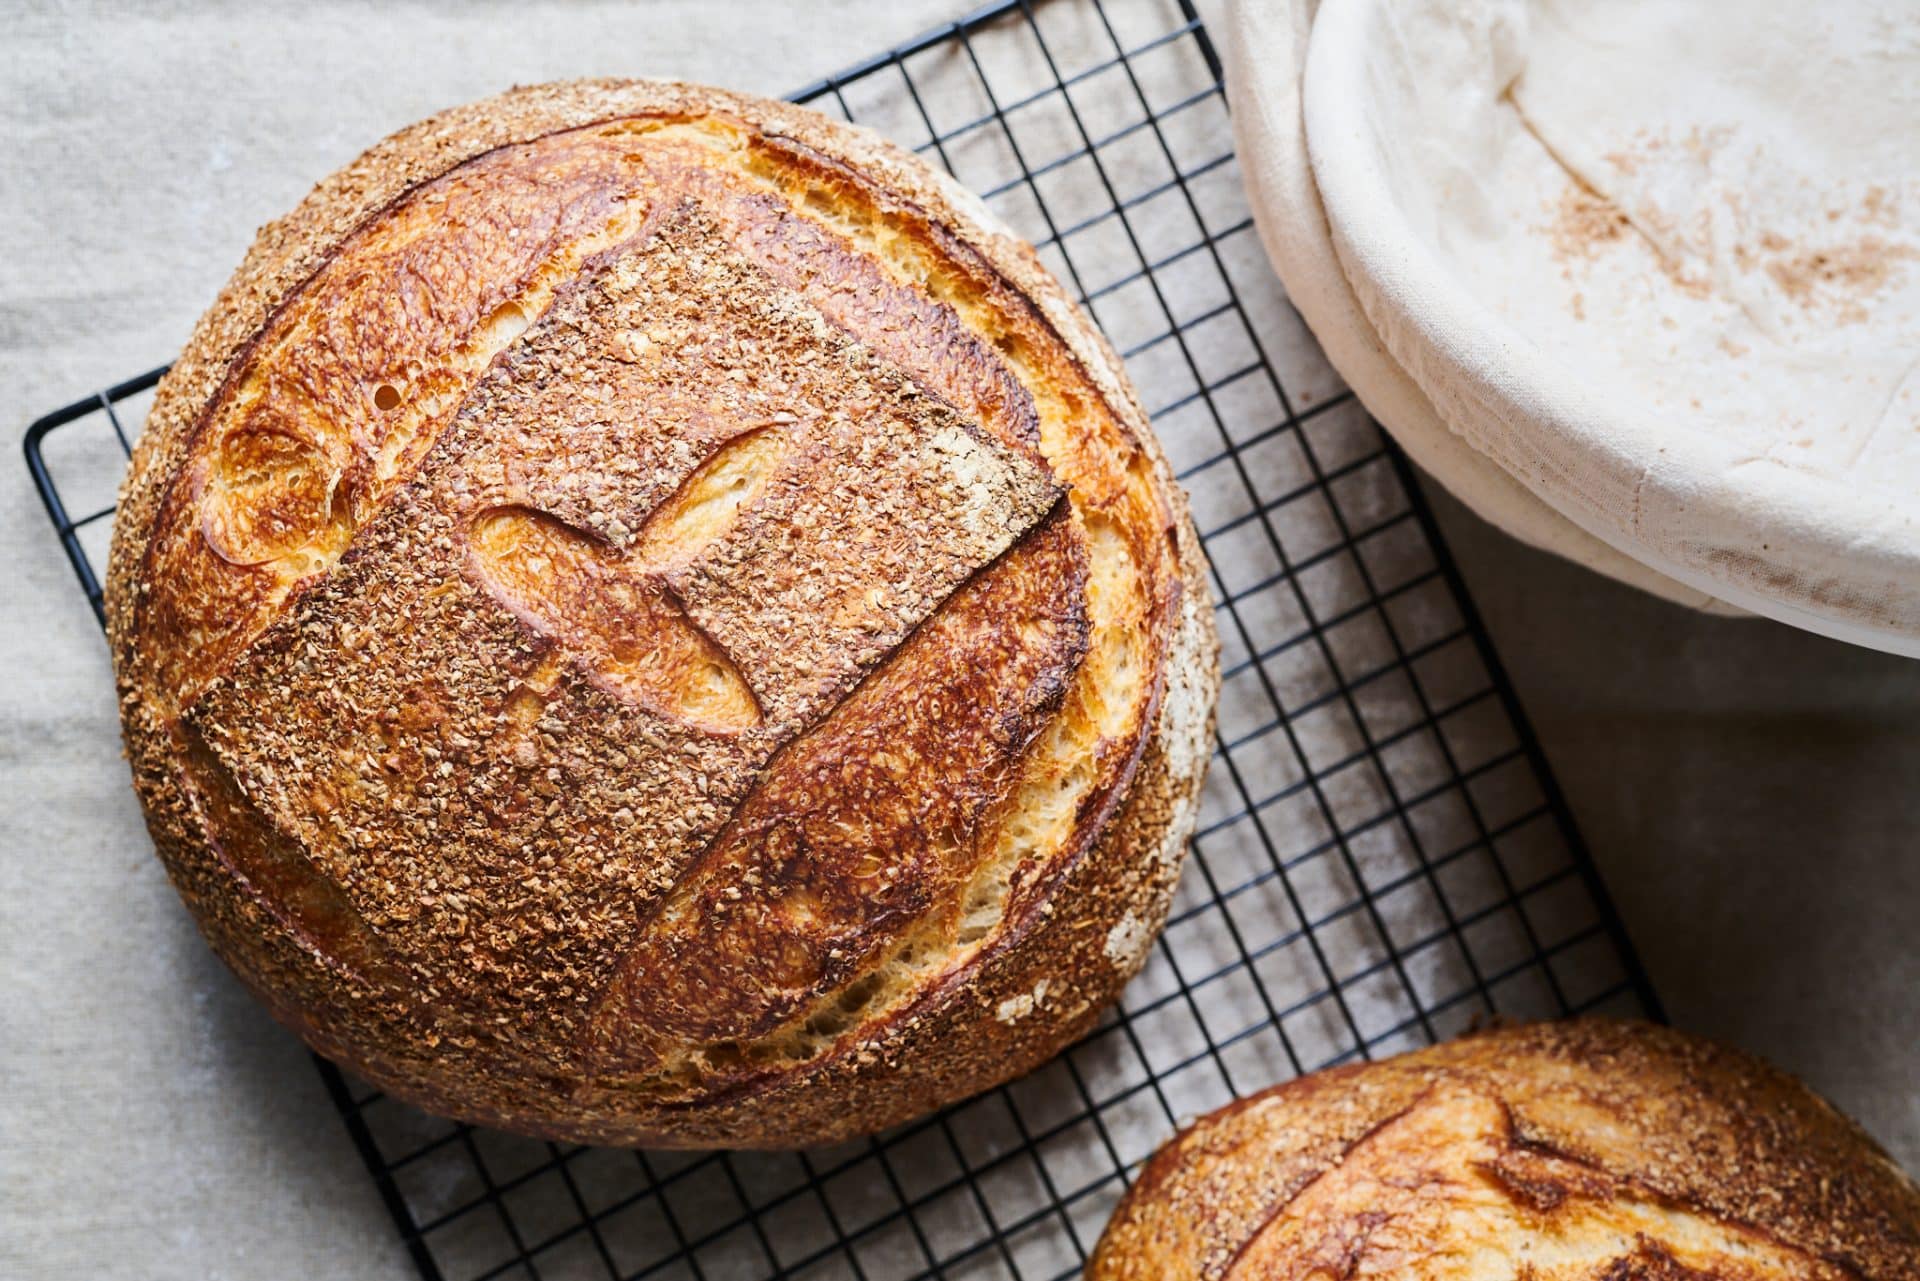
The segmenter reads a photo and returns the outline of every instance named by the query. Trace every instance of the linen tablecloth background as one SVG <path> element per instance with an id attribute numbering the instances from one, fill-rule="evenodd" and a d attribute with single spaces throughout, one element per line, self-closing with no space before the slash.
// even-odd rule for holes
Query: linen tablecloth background
<path id="1" fill-rule="evenodd" d="M 105 649 L 18 461 L 0 465 L 0 945 L 0 1275 L 168 1277 L 407 1276 L 409 1266 L 301 1047 L 268 1020 L 206 951 L 151 855 L 121 762 Z M 1911 1169 L 1920 1161 L 1920 666 L 1762 624 L 1695 617 L 1524 549 L 1437 498 L 1461 563 L 1649 969 L 1677 1022 L 1753 1047 L 1805 1076 L 1863 1121 Z M 261 223 L 291 207 L 314 181 L 389 131 L 435 110 L 519 83 L 578 75 L 675 74 L 777 95 L 972 7 L 967 0 L 857 0 L 821 7 L 717 0 L 630 4 L 307 3 L 9 5 L 0 50 L 0 394 L 13 440 L 38 413 L 172 356 Z"/>

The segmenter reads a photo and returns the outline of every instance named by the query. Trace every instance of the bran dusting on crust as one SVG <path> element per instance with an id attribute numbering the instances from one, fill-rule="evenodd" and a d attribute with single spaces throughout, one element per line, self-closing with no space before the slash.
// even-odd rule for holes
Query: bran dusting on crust
<path id="1" fill-rule="evenodd" d="M 162 859 L 217 952 L 309 1042 L 403 1098 L 476 1121 L 589 1142 L 790 1147 L 882 1127 L 1026 1070 L 1085 1029 L 1139 961 L 1101 955 L 1118 922 L 1150 939 L 1165 913 L 1197 798 L 1217 678 L 1198 539 L 1115 356 L 1032 256 L 918 161 L 858 130 L 791 107 L 679 84 L 608 81 L 531 88 L 433 118 L 377 146 L 265 231 L 164 384 L 130 474 L 109 568 L 108 620 L 135 778 Z"/>

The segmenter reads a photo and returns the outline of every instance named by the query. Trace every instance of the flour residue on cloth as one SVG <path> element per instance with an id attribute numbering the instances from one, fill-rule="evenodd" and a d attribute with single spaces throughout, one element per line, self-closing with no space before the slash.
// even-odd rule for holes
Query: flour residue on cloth
<path id="1" fill-rule="evenodd" d="M 1730 248 L 1734 269 L 1746 276 L 1758 271 L 1774 284 L 1782 301 L 1800 308 L 1811 319 L 1854 325 L 1871 320 L 1874 297 L 1899 280 L 1907 262 L 1917 256 L 1914 245 L 1901 239 L 1897 200 L 1881 182 L 1870 184 L 1856 204 L 1826 203 L 1805 239 L 1797 240 L 1769 226 L 1752 227 L 1756 212 L 1741 191 L 1722 188 L 1717 195 L 1724 209 L 1697 211 L 1690 227 L 1647 200 L 1631 213 L 1571 172 L 1563 190 L 1538 230 L 1546 235 L 1563 266 L 1562 279 L 1575 280 L 1569 264 L 1592 259 L 1603 248 L 1637 234 L 1645 237 L 1670 285 L 1695 297 L 1706 296 L 1716 287 L 1711 262 L 1716 229 L 1730 225 L 1737 235 Z M 1711 139 L 1696 128 L 1682 145 L 1666 137 L 1637 137 L 1629 149 L 1607 153 L 1605 161 L 1621 187 L 1631 188 L 1635 179 L 1680 145 L 1694 158 L 1709 155 L 1731 131 L 1722 129 Z M 1777 306 L 1754 321 L 1777 333 L 1783 319 Z"/>
<path id="2" fill-rule="evenodd" d="M 1920 21 L 1895 0 L 1856 0 L 1816 7 L 1780 0 L 1743 2 L 1737 21 L 1715 0 L 1409 0 L 1393 5 L 1409 83 L 1391 86 L 1400 120 L 1420 119 L 1429 136 L 1384 144 L 1403 193 L 1425 192 L 1427 236 L 1454 278 L 1553 358 L 1627 405 L 1638 402 L 1672 430 L 1711 433 L 1751 456 L 1859 484 L 1911 493 L 1920 476 Z"/>

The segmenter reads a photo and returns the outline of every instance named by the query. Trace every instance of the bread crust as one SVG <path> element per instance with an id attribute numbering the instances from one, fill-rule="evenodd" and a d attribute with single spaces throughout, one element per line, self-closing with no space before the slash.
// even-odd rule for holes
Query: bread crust
<path id="1" fill-rule="evenodd" d="M 279 1017 L 325 1054 L 429 1109 L 530 1132 L 598 1142 L 792 1147 L 883 1127 L 1027 1070 L 1082 1032 L 1137 968 L 1168 904 L 1208 754 L 1218 670 L 1202 558 L 1184 503 L 1116 356 L 1031 253 L 947 178 L 866 132 L 793 107 L 678 83 L 600 81 L 533 87 L 441 114 L 381 143 L 263 231 L 163 384 L 124 490 L 107 580 L 108 619 L 135 782 L 163 861 L 215 949 Z M 874 831 L 889 890 L 863 893 L 853 862 L 767 852 L 822 817 L 805 777 L 861 777 L 889 728 L 945 810 L 932 858 L 916 793 L 868 787 L 850 806 Z M 1045 770 L 1073 774 L 1069 816 L 1029 849 L 1012 834 Z M 952 697 L 967 676 L 974 728 L 913 721 L 915 697 Z M 824 582 L 843 603 L 827 616 L 805 604 Z M 689 325 L 651 332 L 678 298 Z M 753 398 L 775 382 L 799 414 Z M 416 282 L 432 306 L 389 302 Z M 728 878 L 754 868 L 743 907 Z"/>
<path id="2" fill-rule="evenodd" d="M 1748 1055 L 1659 1026 L 1591 1018 L 1488 1030 L 1429 1049 L 1310 1074 L 1223 1108 L 1182 1131 L 1150 1160 L 1114 1214 L 1088 1269 L 1089 1281 L 1255 1278 L 1311 1275 L 1488 1276 L 1473 1260 L 1501 1259 L 1506 1275 L 1558 1278 L 1868 1278 L 1891 1281 L 1920 1277 L 1920 1190 L 1869 1137 L 1801 1083 Z"/>

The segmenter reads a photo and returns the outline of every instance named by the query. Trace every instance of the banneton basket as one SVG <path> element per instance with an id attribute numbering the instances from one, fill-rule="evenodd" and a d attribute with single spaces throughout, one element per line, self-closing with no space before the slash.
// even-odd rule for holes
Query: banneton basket
<path id="1" fill-rule="evenodd" d="M 1030 241 L 1116 343 L 1188 491 L 1209 552 L 1224 652 L 1219 742 L 1187 868 L 1166 930 L 1143 973 L 1089 1037 L 1031 1076 L 896 1130 L 827 1150 L 793 1153 L 637 1152 L 546 1143 L 438 1120 L 315 1062 L 423 1278 L 487 1278 L 1055 1278 L 1075 1277 L 1132 1173 L 1180 1121 L 1308 1070 L 1428 1044 L 1486 1020 L 1592 1011 L 1658 1016 L 1659 1010 L 1409 467 L 1345 390 L 1285 300 L 1261 250 L 1241 188 L 1215 53 L 1192 8 L 1176 0 L 1001 2 L 800 91 L 794 99 L 871 126 L 947 167 Z M 114 490 L 159 370 L 47 415 L 28 430 L 26 453 L 56 531 L 95 610 Z"/>
<path id="2" fill-rule="evenodd" d="M 1225 42 L 1226 84 L 1232 103 L 1236 145 L 1257 228 L 1292 302 L 1306 319 L 1327 356 L 1366 407 L 1416 463 L 1476 513 L 1513 537 L 1628 585 L 1705 612 L 1740 614 L 1746 612 L 1645 566 L 1572 522 L 1443 422 L 1432 402 L 1390 353 L 1366 317 L 1340 264 L 1310 161 L 1300 100 L 1313 13 L 1320 0 L 1232 0 L 1229 12 L 1231 38 Z"/>
<path id="3" fill-rule="evenodd" d="M 1519 229 L 1554 218 L 1544 196 L 1521 185 L 1455 200 L 1462 165 L 1496 166 L 1471 148 L 1510 158 L 1537 135 L 1530 118 L 1499 133 L 1512 93 L 1510 12 L 1482 2 L 1456 9 L 1391 0 L 1329 0 L 1317 8 L 1301 87 L 1307 149 L 1342 271 L 1388 357 L 1417 385 L 1446 426 L 1592 537 L 1665 577 L 1744 609 L 1845 641 L 1920 657 L 1920 504 L 1901 474 L 1918 474 L 1912 435 L 1920 427 L 1920 380 L 1897 332 L 1920 334 L 1903 261 L 1882 268 L 1896 283 L 1872 303 L 1888 329 L 1862 329 L 1869 336 L 1850 349 L 1832 340 L 1853 323 L 1843 312 L 1792 318 L 1793 340 L 1751 347 L 1723 336 L 1719 352 L 1696 350 L 1712 332 L 1650 305 L 1604 312 L 1605 325 L 1587 321 L 1603 301 L 1555 283 L 1567 267 L 1513 256 L 1517 244 L 1545 258 L 1552 235 L 1498 241 L 1508 261 L 1529 262 L 1527 300 L 1553 303 L 1528 312 L 1531 328 L 1506 309 L 1484 263 L 1474 267 L 1457 247 L 1481 243 L 1482 226 Z M 1755 132 L 1741 136 L 1745 147 L 1767 147 L 1784 128 L 1768 115 L 1788 113 L 1797 130 L 1810 101 L 1862 87 L 1821 82 L 1839 77 L 1822 40 L 1865 65 L 1881 46 L 1863 52 L 1852 26 L 1872 26 L 1862 8 L 1822 9 L 1821 23 L 1785 0 L 1742 10 L 1742 28 L 1775 33 L 1775 46 L 1766 54 L 1804 79 L 1773 77 L 1771 63 L 1732 61 L 1699 74 L 1778 84 L 1779 103 L 1740 106 Z M 1911 257 L 1894 215 L 1911 173 L 1887 173 L 1885 190 L 1867 184 L 1879 171 L 1848 177 L 1866 190 L 1863 209 L 1816 219 L 1818 237 L 1866 234 Z M 1630 284 L 1675 278 L 1666 306 L 1704 305 L 1724 287 L 1730 313 L 1756 312 L 1753 334 L 1789 333 L 1741 290 L 1650 253 Z M 1612 68 L 1632 67 L 1633 39 L 1651 49 L 1726 19 L 1713 4 L 1638 7 L 1639 24 L 1609 44 Z M 1911 138 L 1912 77 L 1897 102 L 1872 101 L 1833 127 Z M 1755 214 L 1755 228 L 1711 234 L 1732 246 L 1729 260 L 1791 249 Z M 1669 139 L 1640 130 L 1676 155 L 1711 151 L 1716 129 Z M 1536 168 L 1565 183 L 1569 160 L 1541 142 Z M 1666 391 L 1667 369 L 1697 380 L 1690 409 L 1687 390 Z M 1787 426 L 1797 389 L 1816 425 Z M 1641 154 L 1602 162 L 1626 174 L 1654 162 Z M 1640 252 L 1623 219 L 1607 237 Z M 1753 281 L 1793 265 L 1784 258 L 1750 270 Z M 1543 34 L 1570 20 L 1566 10 L 1540 18 Z M 1417 69 L 1382 71 L 1396 57 L 1417 60 Z M 1829 444 L 1858 441 L 1851 459 L 1834 454 Z M 1785 182 L 1754 162 L 1755 183 Z M 1640 296 L 1615 283 L 1605 300 Z M 1849 415 L 1822 419 L 1829 398 Z M 1684 13 L 1692 25 L 1656 25 Z M 1699 214 L 1723 214 L 1702 197 Z"/>

